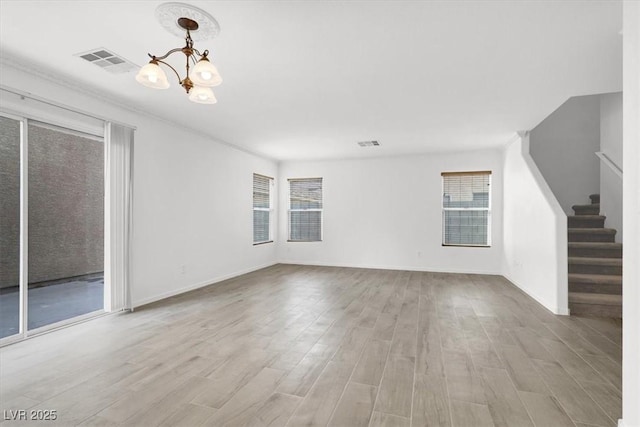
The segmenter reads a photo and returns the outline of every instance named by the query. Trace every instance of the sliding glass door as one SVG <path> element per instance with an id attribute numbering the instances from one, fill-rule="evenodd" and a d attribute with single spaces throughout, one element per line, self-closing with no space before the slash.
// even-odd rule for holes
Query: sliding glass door
<path id="1" fill-rule="evenodd" d="M 31 330 L 104 309 L 104 147 L 102 138 L 39 122 L 29 121 L 28 130 L 28 328 Z"/>
<path id="2" fill-rule="evenodd" d="M 26 336 L 30 332 L 37 332 L 101 312 L 105 302 L 104 279 L 104 213 L 105 199 L 104 142 L 101 136 L 37 121 L 2 115 L 0 120 L 0 340 L 5 341 Z"/>
<path id="3" fill-rule="evenodd" d="M 21 313 L 22 305 L 20 289 L 21 213 L 21 121 L 8 117 L 0 116 L 0 339 L 19 334 L 21 325 Z"/>

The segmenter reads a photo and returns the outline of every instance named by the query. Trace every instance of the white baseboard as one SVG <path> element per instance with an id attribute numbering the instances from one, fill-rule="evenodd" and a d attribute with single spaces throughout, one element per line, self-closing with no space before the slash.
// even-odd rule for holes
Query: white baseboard
<path id="1" fill-rule="evenodd" d="M 161 294 L 136 301 L 132 303 L 132 309 L 138 308 L 142 306 L 168 298 L 174 296 L 194 290 L 226 280 L 245 274 L 275 265 L 277 264 L 277 262 L 273 262 L 239 271 L 197 283 Z"/>
<path id="2" fill-rule="evenodd" d="M 554 314 L 559 315 L 569 315 L 570 313 L 568 307 L 557 307 L 554 305 L 549 303 L 544 299 L 519 285 L 518 282 L 513 279 L 506 274 L 502 273 L 500 274 L 504 277 L 526 294 L 530 296 L 543 306 Z"/>
<path id="3" fill-rule="evenodd" d="M 337 267 L 352 268 L 374 269 L 391 270 L 430 272 L 446 273 L 469 274 L 492 275 L 502 275 L 502 273 L 498 271 L 484 271 L 464 269 L 447 269 L 431 267 L 402 266 L 392 265 L 363 264 L 339 263 L 309 262 L 304 262 L 289 260 L 281 260 L 277 263 L 281 264 L 315 266 Z"/>

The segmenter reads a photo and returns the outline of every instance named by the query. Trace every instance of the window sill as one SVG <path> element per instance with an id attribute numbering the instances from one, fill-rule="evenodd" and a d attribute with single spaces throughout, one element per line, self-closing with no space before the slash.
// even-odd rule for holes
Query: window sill
<path id="1" fill-rule="evenodd" d="M 491 245 L 482 245 L 464 244 L 443 244 L 440 246 L 447 247 L 462 247 L 481 248 L 491 248 Z"/>
<path id="2" fill-rule="evenodd" d="M 293 242 L 291 243 L 302 242 L 322 242 L 322 240 L 287 240 L 287 242 Z"/>
<path id="3" fill-rule="evenodd" d="M 257 242 L 253 243 L 253 246 L 257 246 L 267 244 L 275 242 L 273 240 L 269 240 L 271 241 Z"/>

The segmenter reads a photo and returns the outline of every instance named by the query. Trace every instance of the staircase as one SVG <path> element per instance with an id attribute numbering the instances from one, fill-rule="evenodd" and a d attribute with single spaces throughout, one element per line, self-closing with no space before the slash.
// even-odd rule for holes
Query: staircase
<path id="1" fill-rule="evenodd" d="M 615 242 L 616 229 L 604 228 L 605 217 L 600 215 L 600 198 L 599 194 L 590 195 L 591 205 L 573 205 L 574 215 L 568 217 L 568 257 L 569 307 L 572 314 L 622 318 L 622 245 Z"/>

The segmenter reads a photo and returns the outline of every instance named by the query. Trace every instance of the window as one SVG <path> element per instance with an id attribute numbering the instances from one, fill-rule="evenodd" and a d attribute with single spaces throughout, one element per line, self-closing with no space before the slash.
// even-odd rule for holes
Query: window
<path id="1" fill-rule="evenodd" d="M 466 172 L 442 173 L 443 185 L 443 245 L 474 246 L 490 246 L 491 242 L 490 230 L 491 206 L 490 188 L 491 176 L 491 171 L 480 171 L 478 172 Z"/>
<path id="2" fill-rule="evenodd" d="M 322 193 L 322 178 L 309 178 L 305 179 L 289 179 L 290 199 L 288 217 L 289 241 L 300 241 L 309 242 L 322 240 L 322 214 L 323 210 Z"/>
<path id="3" fill-rule="evenodd" d="M 253 244 L 258 244 L 272 242 L 272 233 L 271 218 L 272 204 L 271 189 L 273 185 L 273 178 L 257 174 L 253 174 Z"/>

